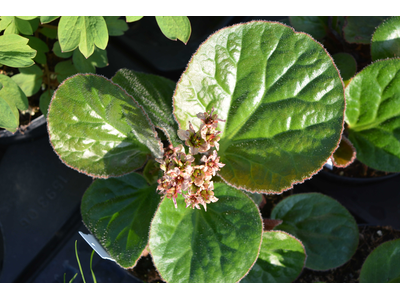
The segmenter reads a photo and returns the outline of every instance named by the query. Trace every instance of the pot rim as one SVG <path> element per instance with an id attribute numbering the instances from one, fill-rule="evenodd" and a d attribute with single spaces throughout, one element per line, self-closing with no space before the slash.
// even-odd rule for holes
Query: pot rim
<path id="1" fill-rule="evenodd" d="M 27 127 L 23 134 L 19 130 L 14 133 L 6 130 L 0 130 L 0 145 L 6 145 L 15 143 L 25 141 L 31 140 L 43 136 L 46 132 L 46 127 L 45 125 L 47 121 L 44 115 L 42 115 L 32 121 Z"/>
<path id="2" fill-rule="evenodd" d="M 321 174 L 321 176 L 343 183 L 358 184 L 365 184 L 378 182 L 382 181 L 387 180 L 400 175 L 400 173 L 393 173 L 386 175 L 377 177 L 361 178 L 357 178 L 342 176 L 337 175 L 323 169 L 317 174 Z"/>

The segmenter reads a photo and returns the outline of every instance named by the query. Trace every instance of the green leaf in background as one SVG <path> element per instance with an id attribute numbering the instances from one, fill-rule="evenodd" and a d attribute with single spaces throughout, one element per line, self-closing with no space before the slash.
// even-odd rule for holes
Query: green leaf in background
<path id="1" fill-rule="evenodd" d="M 19 124 L 19 115 L 18 111 L 15 106 L 9 104 L 9 102 L 5 100 L 0 96 L 0 127 L 5 129 L 13 133 L 17 131 Z"/>
<path id="2" fill-rule="evenodd" d="M 227 121 L 218 123 L 218 130 L 222 131 L 219 151 L 220 161 L 226 165 L 218 174 L 231 185 L 254 192 L 279 193 L 308 178 L 314 173 L 320 170 L 337 146 L 341 137 L 344 109 L 344 96 L 343 85 L 338 72 L 331 58 L 320 44 L 304 33 L 295 33 L 292 28 L 278 23 L 263 21 L 256 21 L 224 28 L 211 36 L 204 42 L 193 56 L 177 85 L 174 96 L 174 113 L 181 129 L 187 129 L 190 120 L 197 130 L 200 126 L 200 120 L 195 117 L 197 113 L 207 111 L 214 107 L 220 118 Z"/>
<path id="3" fill-rule="evenodd" d="M 343 135 L 342 134 L 342 138 L 338 148 L 336 150 L 333 154 L 332 159 L 332 163 L 337 167 L 344 168 L 350 165 L 356 158 L 356 150 L 350 141 Z"/>
<path id="4" fill-rule="evenodd" d="M 349 133 L 349 138 L 356 149 L 357 153 L 357 159 L 368 166 L 377 170 L 389 172 L 400 172 L 400 58 L 395 58 L 375 62 L 365 68 L 354 77 L 346 88 L 346 111 L 345 115 Z"/>
<path id="5" fill-rule="evenodd" d="M 69 77 L 76 74 L 78 72 L 75 66 L 70 59 L 66 61 L 62 61 L 58 63 L 55 67 L 55 71 L 57 75 L 57 79 L 59 82 L 60 83 L 62 82 Z"/>
<path id="6" fill-rule="evenodd" d="M 371 43 L 371 39 L 374 31 L 377 26 L 383 22 L 387 17 L 379 16 L 347 16 L 346 19 L 345 24 L 343 28 L 343 35 L 346 41 L 350 43 L 354 43 L 367 44 Z"/>
<path id="7" fill-rule="evenodd" d="M 53 28 L 44 27 L 39 29 L 39 32 L 45 36 L 51 39 L 56 39 L 57 37 L 57 29 Z"/>
<path id="8" fill-rule="evenodd" d="M 37 51 L 33 49 L 27 45 L 29 41 L 28 39 L 18 35 L 13 34 L 7 35 L 0 36 L 0 63 L 10 67 L 19 68 L 32 66 L 34 63 L 33 59 L 36 55 Z"/>
<path id="9" fill-rule="evenodd" d="M 95 45 L 99 48 L 104 50 L 106 48 L 108 41 L 108 32 L 106 23 L 103 17 L 99 16 L 61 16 L 58 26 L 58 37 L 62 51 L 67 52 L 74 50 L 79 46 L 79 49 L 86 58 L 93 54 Z"/>
<path id="10" fill-rule="evenodd" d="M 267 231 L 263 233 L 263 237 L 261 249 L 259 256 L 255 264 L 246 277 L 240 282 L 245 283 L 289 283 L 294 281 L 300 274 L 305 265 L 306 255 L 303 244 L 297 239 L 286 232 L 276 231 Z"/>
<path id="11" fill-rule="evenodd" d="M 162 32 L 166 37 L 170 39 L 175 41 L 178 39 L 186 45 L 191 35 L 191 27 L 190 20 L 185 16 L 156 16 L 156 21 Z"/>
<path id="12" fill-rule="evenodd" d="M 28 98 L 29 97 L 33 95 L 39 91 L 42 83 L 43 72 L 42 71 L 37 65 L 34 65 L 27 68 L 19 68 L 20 73 L 15 75 L 11 77 L 19 86 Z"/>
<path id="13" fill-rule="evenodd" d="M 6 75 L 0 74 L 0 81 L 3 86 L 3 87 L 0 91 L 0 97 L 1 97 L 5 100 L 11 104 L 12 103 L 18 109 L 22 111 L 27 110 L 29 107 L 29 103 L 27 97 L 14 80 Z"/>
<path id="14" fill-rule="evenodd" d="M 284 221 L 274 229 L 281 230 L 293 235 L 301 241 L 305 247 L 307 255 L 306 267 L 315 270 L 326 270 L 338 267 L 347 262 L 355 252 L 358 244 L 359 234 L 357 224 L 352 215 L 337 201 L 327 196 L 317 193 L 307 193 L 289 196 L 275 206 L 271 214 L 271 219 L 278 219 Z"/>
<path id="15" fill-rule="evenodd" d="M 318 41 L 322 41 L 327 34 L 328 30 L 328 18 L 330 17 L 324 16 L 290 16 L 289 18 L 291 26 L 297 31 L 305 32 L 309 34 Z"/>
<path id="16" fill-rule="evenodd" d="M 95 49 L 93 53 L 89 58 L 85 58 L 81 52 L 77 49 L 74 50 L 72 60 L 74 65 L 78 72 L 83 73 L 96 73 L 96 67 L 105 67 L 108 65 L 107 52 L 106 50 L 98 49 L 96 46 Z"/>
<path id="17" fill-rule="evenodd" d="M 253 201 L 242 192 L 223 183 L 215 183 L 214 194 L 220 200 L 207 206 L 207 211 L 196 209 L 186 208 L 183 197 L 179 195 L 177 201 L 178 209 L 174 208 L 173 200 L 166 198 L 162 201 L 152 221 L 149 240 L 149 247 L 154 263 L 162 278 L 168 282 L 237 282 L 243 278 L 256 261 L 261 244 L 262 232 L 262 224 L 259 211 Z"/>
<path id="18" fill-rule="evenodd" d="M 11 16 L 1 16 L 0 23 L 0 32 L 6 29 L 11 25 L 12 22 L 13 24 L 13 17 Z"/>
<path id="19" fill-rule="evenodd" d="M 378 283 L 399 282 L 400 276 L 400 239 L 390 241 L 386 242 L 380 245 L 369 254 L 362 267 L 360 273 L 360 283 Z"/>
<path id="20" fill-rule="evenodd" d="M 128 23 L 137 21 L 143 18 L 143 16 L 126 16 L 126 22 L 128 22 Z"/>
<path id="21" fill-rule="evenodd" d="M 120 265 L 125 268 L 129 268 L 134 266 L 140 257 L 148 242 L 149 229 L 150 223 L 160 201 L 160 196 L 156 191 L 156 185 L 149 186 L 144 178 L 135 172 L 127 175 L 116 178 L 100 179 L 95 180 L 85 193 L 82 199 L 81 210 L 83 222 L 107 251 L 116 261 Z"/>
<path id="22" fill-rule="evenodd" d="M 45 53 L 49 51 L 49 49 L 46 43 L 40 39 L 33 36 L 29 36 L 28 38 L 29 40 L 28 45 L 32 48 L 36 50 L 37 52 L 36 56 L 34 57 L 34 61 L 41 64 L 46 64 L 47 60 Z"/>
<path id="23" fill-rule="evenodd" d="M 117 16 L 104 16 L 104 19 L 106 23 L 108 31 L 109 36 L 120 36 L 124 34 L 124 32 L 128 30 L 128 26 L 125 20 L 121 19 Z"/>
<path id="24" fill-rule="evenodd" d="M 36 16 L 17 16 L 15 17 L 23 20 L 32 20 L 38 17 Z"/>
<path id="25" fill-rule="evenodd" d="M 34 31 L 31 24 L 28 20 L 21 19 L 17 17 L 14 17 L 14 22 L 16 27 L 19 32 L 25 35 L 32 35 Z"/>
<path id="26" fill-rule="evenodd" d="M 62 52 L 61 49 L 59 42 L 60 41 L 56 41 L 53 46 L 53 51 L 55 55 L 61 58 L 68 58 L 72 56 L 74 52 L 75 51 L 66 52 Z"/>
<path id="27" fill-rule="evenodd" d="M 58 16 L 40 16 L 40 23 L 42 24 L 49 23 L 57 19 L 58 18 L 60 17 Z"/>
<path id="28" fill-rule="evenodd" d="M 173 145 L 177 146 L 182 143 L 182 142 L 177 135 L 178 126 L 173 117 L 172 108 L 172 96 L 176 84 L 172 81 L 163 77 L 155 75 L 137 72 L 125 69 L 120 69 L 111 80 L 123 88 L 144 108 L 153 124 L 158 128 L 162 130 Z"/>
<path id="29" fill-rule="evenodd" d="M 155 184 L 160 177 L 160 164 L 153 159 L 149 159 L 146 164 L 146 165 L 143 170 L 143 176 L 150 185 Z"/>
<path id="30" fill-rule="evenodd" d="M 25 95 L 16 83 L 9 77 L 0 73 L 0 86 L 3 86 L 0 90 L 0 127 L 6 128 L 9 132 L 15 132 L 19 125 L 19 114 L 18 109 L 22 111 L 27 110 L 29 106 L 28 101 Z"/>
<path id="31" fill-rule="evenodd" d="M 347 85 L 352 77 L 354 76 L 357 70 L 357 65 L 355 60 L 353 56 L 347 53 L 341 52 L 342 53 L 337 53 L 333 55 L 332 56 L 336 65 L 339 70 L 345 85 Z"/>
<path id="32" fill-rule="evenodd" d="M 141 107 L 121 88 L 104 77 L 92 74 L 79 74 L 65 80 L 54 93 L 48 114 L 48 130 L 53 147 L 64 163 L 71 167 L 94 177 L 120 176 L 132 172 L 144 165 L 148 157 L 152 154 L 157 157 L 162 157 L 162 145 L 156 137 L 155 129 Z"/>
<path id="33" fill-rule="evenodd" d="M 246 191 L 242 191 L 247 195 L 254 201 L 256 205 L 261 205 L 259 204 L 263 201 L 263 197 L 262 194 L 256 193 L 251 193 Z"/>
<path id="34" fill-rule="evenodd" d="M 39 102 L 39 106 L 40 110 L 45 117 L 47 117 L 48 109 L 49 105 L 51 101 L 51 98 L 54 92 L 54 90 L 48 89 L 40 96 Z"/>
<path id="35" fill-rule="evenodd" d="M 400 17 L 392 17 L 380 24 L 375 31 L 372 37 L 371 48 L 371 55 L 373 61 L 380 59 L 391 58 L 400 56 Z"/>

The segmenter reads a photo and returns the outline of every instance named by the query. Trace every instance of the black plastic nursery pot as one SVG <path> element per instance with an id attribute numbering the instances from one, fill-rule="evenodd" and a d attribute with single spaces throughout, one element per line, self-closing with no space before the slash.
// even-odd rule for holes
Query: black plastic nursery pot
<path id="1" fill-rule="evenodd" d="M 361 223 L 365 223 L 374 225 L 391 226 L 396 229 L 400 229 L 400 174 L 396 173 L 380 177 L 368 178 L 351 178 L 337 175 L 322 170 L 310 179 L 301 184 L 295 185 L 293 193 L 318 192 L 327 195 L 337 200 L 349 210 L 356 218 Z"/>
<path id="2" fill-rule="evenodd" d="M 31 123 L 24 135 L 19 132 L 13 135 L 3 132 L 0 142 L 2 156 L 0 162 L 0 226 L 1 230 L 0 243 L 0 282 L 63 282 L 65 276 L 67 283 L 79 270 L 75 255 L 75 240 L 78 240 L 78 253 L 86 278 L 90 278 L 89 262 L 92 249 L 79 235 L 78 231 L 89 233 L 81 221 L 80 206 L 82 195 L 92 182 L 92 178 L 83 174 L 79 173 L 63 164 L 51 147 L 46 129 L 46 123 L 44 117 L 40 117 Z M 97 282 L 141 282 L 112 261 L 105 261 L 95 254 L 93 261 L 93 270 L 97 273 Z M 82 282 L 80 275 L 73 282 Z"/>

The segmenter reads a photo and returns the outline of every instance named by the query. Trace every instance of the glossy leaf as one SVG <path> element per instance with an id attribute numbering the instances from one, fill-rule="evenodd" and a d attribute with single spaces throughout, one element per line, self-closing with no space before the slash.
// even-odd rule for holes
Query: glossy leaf
<path id="1" fill-rule="evenodd" d="M 181 41 L 186 45 L 191 35 L 191 25 L 188 17 L 184 16 L 156 16 L 156 21 L 162 32 L 166 37 L 170 39 L 175 41 L 179 39 Z"/>
<path id="2" fill-rule="evenodd" d="M 383 22 L 387 17 L 379 16 L 347 16 L 345 24 L 343 28 L 343 35 L 346 41 L 350 43 L 354 43 L 367 44 L 371 43 L 371 39 L 374 31 L 377 26 Z"/>
<path id="3" fill-rule="evenodd" d="M 1 97 L 5 100 L 11 105 L 15 106 L 18 109 L 22 111 L 27 110 L 29 107 L 28 99 L 24 93 L 20 88 L 16 82 L 6 75 L 0 74 L 0 81 L 3 86 L 3 87 L 0 91 L 0 97 Z"/>
<path id="4" fill-rule="evenodd" d="M 262 245 L 259 256 L 256 263 L 245 278 L 240 282 L 245 283 L 289 283 L 295 280 L 300 274 L 305 264 L 306 258 L 305 250 L 303 244 L 299 240 L 285 232 L 277 231 L 269 231 L 263 233 Z"/>
<path id="5" fill-rule="evenodd" d="M 337 53 L 332 56 L 336 65 L 340 71 L 340 73 L 345 84 L 346 86 L 349 81 L 355 74 L 357 70 L 357 65 L 355 60 L 353 56 L 347 53 L 342 52 L 338 53 Z"/>
<path id="6" fill-rule="evenodd" d="M 85 224 L 94 235 L 104 248 L 118 264 L 125 268 L 129 268 L 134 266 L 140 257 L 148 242 L 148 234 L 150 223 L 160 201 L 160 196 L 156 191 L 156 185 L 149 186 L 141 175 L 134 173 L 116 178 L 102 179 L 96 180 L 87 190 L 83 196 L 81 207 L 82 218 Z"/>
<path id="7" fill-rule="evenodd" d="M 143 16 L 126 16 L 126 22 L 128 22 L 128 23 L 137 21 L 143 18 Z"/>
<path id="8" fill-rule="evenodd" d="M 19 123 L 19 116 L 18 111 L 15 106 L 9 104 L 9 102 L 5 100 L 0 96 L 0 127 L 14 133 L 18 129 Z"/>
<path id="9" fill-rule="evenodd" d="M 55 71 L 57 75 L 57 79 L 60 83 L 62 82 L 69 77 L 77 73 L 79 73 L 78 72 L 75 66 L 70 59 L 66 61 L 62 61 L 58 63 L 55 67 Z"/>
<path id="10" fill-rule="evenodd" d="M 27 68 L 21 68 L 19 69 L 20 73 L 15 75 L 11 77 L 19 86 L 25 94 L 28 98 L 29 97 L 33 95 L 39 91 L 42 83 L 43 72 L 42 71 L 37 65 L 34 65 Z"/>
<path id="11" fill-rule="evenodd" d="M 68 58 L 72 56 L 74 51 L 66 52 L 62 52 L 61 49 L 59 42 L 60 41 L 56 41 L 53 46 L 53 51 L 56 56 L 63 58 Z"/>
<path id="12" fill-rule="evenodd" d="M 120 69 L 111 80 L 123 88 L 142 106 L 143 106 L 149 117 L 155 126 L 163 131 L 171 143 L 176 146 L 182 143 L 182 142 L 177 135 L 178 126 L 173 117 L 172 108 L 172 97 L 175 86 L 175 82 L 160 76 L 150 74 L 146 74 L 125 69 Z"/>
<path id="13" fill-rule="evenodd" d="M 54 90 L 48 89 L 40 96 L 39 101 L 39 106 L 40 110 L 45 117 L 47 117 L 48 109 Z"/>
<path id="14" fill-rule="evenodd" d="M 289 16 L 290 23 L 295 30 L 303 32 L 308 33 L 314 38 L 320 41 L 327 35 L 328 29 L 328 18 L 330 17 L 324 16 Z"/>
<path id="15" fill-rule="evenodd" d="M 343 135 L 340 143 L 339 146 L 333 154 L 332 159 L 332 163 L 337 167 L 345 168 L 346 167 L 350 165 L 356 158 L 356 150 L 350 141 L 344 136 Z"/>
<path id="16" fill-rule="evenodd" d="M 352 79 L 346 89 L 346 121 L 349 126 L 349 138 L 356 149 L 357 153 L 357 159 L 372 168 L 383 171 L 392 172 L 400 172 L 400 72 L 400 58 L 394 58 L 375 62 L 365 68 Z"/>
<path id="17" fill-rule="evenodd" d="M 95 49 L 93 53 L 89 58 L 85 58 L 81 52 L 77 49 L 74 50 L 72 60 L 74 65 L 78 72 L 83 73 L 96 73 L 96 67 L 104 67 L 108 65 L 107 52 L 106 50 L 102 50 L 95 47 Z"/>
<path id="18" fill-rule="evenodd" d="M 97 16 L 61 16 L 58 27 L 58 36 L 61 48 L 63 52 L 68 52 L 74 50 L 79 46 L 79 49 L 86 58 L 93 54 L 95 45 L 99 48 L 104 50 L 106 48 L 108 41 L 108 32 L 106 23 L 103 17 Z"/>
<path id="19" fill-rule="evenodd" d="M 337 201 L 327 196 L 317 193 L 308 193 L 289 196 L 275 206 L 271 214 L 271 218 L 282 220 L 282 224 L 276 227 L 277 230 L 282 230 L 291 234 L 297 238 L 304 244 L 307 255 L 306 267 L 315 270 L 326 270 L 335 268 L 345 263 L 350 259 L 357 249 L 359 232 L 357 225 L 352 215 Z"/>
<path id="20" fill-rule="evenodd" d="M 377 28 L 372 37 L 371 48 L 371 55 L 373 61 L 380 59 L 391 58 L 396 57 L 400 57 L 400 17 L 392 17 L 380 24 Z"/>
<path id="21" fill-rule="evenodd" d="M 106 23 L 108 31 L 109 36 L 120 36 L 124 34 L 124 32 L 128 30 L 128 26 L 126 22 L 122 19 L 121 19 L 117 16 L 105 16 L 104 19 Z"/>
<path id="22" fill-rule="evenodd" d="M 293 184 L 304 180 L 320 169 L 331 155 L 339 142 L 342 130 L 344 107 L 344 95 L 343 86 L 337 70 L 331 58 L 320 44 L 304 33 L 295 33 L 292 28 L 279 23 L 256 21 L 224 28 L 208 38 L 193 56 L 177 85 L 174 96 L 174 113 L 181 129 L 187 129 L 190 120 L 196 129 L 200 127 L 200 120 L 196 118 L 196 114 L 214 107 L 219 117 L 227 121 L 218 123 L 218 128 L 221 132 L 219 155 L 225 166 L 218 174 L 231 185 L 254 192 L 280 192 L 290 188 Z"/>
<path id="23" fill-rule="evenodd" d="M 49 49 L 46 43 L 40 39 L 33 36 L 29 36 L 28 38 L 29 40 L 28 44 L 31 48 L 36 50 L 37 52 L 36 56 L 34 57 L 34 61 L 41 64 L 46 64 L 47 60 L 45 53 L 49 51 Z"/>
<path id="24" fill-rule="evenodd" d="M 28 39 L 18 35 L 13 34 L 7 35 L 0 36 L 0 63 L 8 66 L 16 68 L 23 67 L 28 67 L 34 64 L 33 58 L 36 56 L 36 51 L 27 45 L 29 41 Z"/>
<path id="25" fill-rule="evenodd" d="M 54 93 L 48 114 L 48 128 L 52 145 L 64 163 L 73 168 L 95 177 L 120 176 L 131 172 L 141 167 L 150 155 L 162 157 L 162 145 L 156 137 L 154 127 L 143 110 L 131 96 L 118 86 L 102 76 L 90 74 L 79 74 L 65 80 Z"/>
<path id="26" fill-rule="evenodd" d="M 365 261 L 361 269 L 360 276 L 360 283 L 377 283 L 400 282 L 400 239 L 390 241 L 386 242 L 380 245 L 375 249 L 371 252 Z"/>
<path id="27" fill-rule="evenodd" d="M 262 231 L 262 224 L 259 211 L 253 201 L 240 191 L 221 183 L 215 183 L 215 196 L 220 200 L 207 206 L 207 211 L 195 209 L 186 208 L 183 198 L 180 194 L 176 202 L 179 207 L 175 208 L 172 200 L 167 198 L 162 201 L 152 221 L 149 240 L 149 247 L 154 263 L 162 278 L 168 282 L 237 282 L 245 276 L 256 260 L 261 245 Z"/>
<path id="28" fill-rule="evenodd" d="M 60 17 L 58 16 L 40 16 L 40 20 L 41 24 L 49 23 L 57 19 L 58 18 Z"/>

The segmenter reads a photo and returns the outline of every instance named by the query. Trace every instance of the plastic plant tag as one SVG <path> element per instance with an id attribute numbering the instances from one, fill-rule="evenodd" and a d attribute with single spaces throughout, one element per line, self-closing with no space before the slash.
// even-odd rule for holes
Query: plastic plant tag
<path id="1" fill-rule="evenodd" d="M 333 167 L 332 160 L 333 159 L 329 158 L 324 166 L 331 170 L 333 170 Z"/>
<path id="2" fill-rule="evenodd" d="M 93 235 L 89 234 L 85 234 L 80 231 L 78 231 L 79 233 L 82 237 L 89 245 L 94 250 L 95 250 L 98 255 L 103 259 L 107 259 L 113 261 L 115 261 L 106 251 L 100 244 Z"/>

